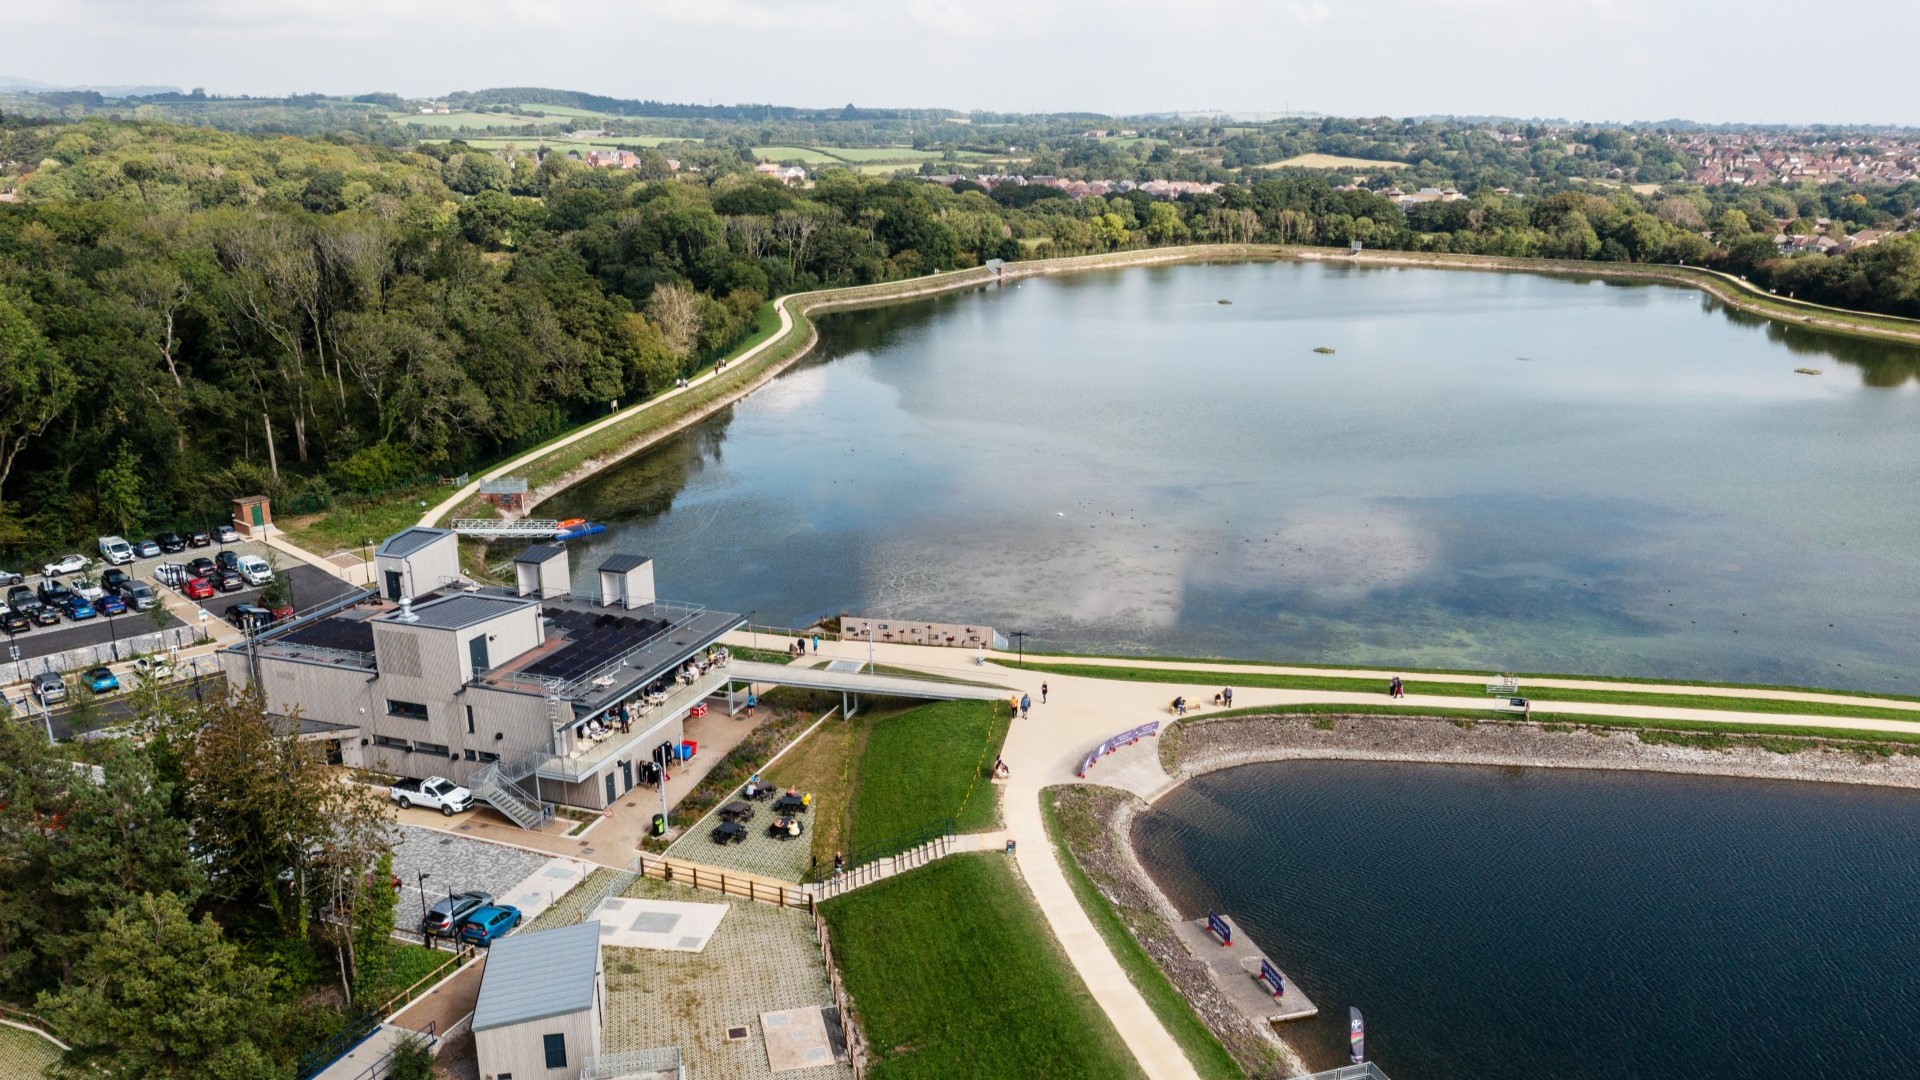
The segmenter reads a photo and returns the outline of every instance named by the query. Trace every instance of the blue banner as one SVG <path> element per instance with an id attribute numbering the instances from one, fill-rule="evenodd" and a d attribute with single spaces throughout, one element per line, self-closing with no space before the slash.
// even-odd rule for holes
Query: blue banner
<path id="1" fill-rule="evenodd" d="M 1142 738 L 1156 736 L 1160 721 L 1153 721 L 1114 736 L 1095 747 L 1084 761 L 1077 775 L 1083 778 L 1100 758 L 1124 746 L 1132 744 Z"/>
<path id="2" fill-rule="evenodd" d="M 1210 911 L 1207 917 L 1209 930 L 1219 938 L 1222 946 L 1232 945 L 1232 929 L 1223 917 Z"/>
<path id="3" fill-rule="evenodd" d="M 1283 997 L 1285 990 L 1284 977 L 1271 964 L 1270 960 L 1263 957 L 1261 965 L 1260 980 L 1266 982 L 1270 988 L 1272 995 L 1277 999 Z"/>

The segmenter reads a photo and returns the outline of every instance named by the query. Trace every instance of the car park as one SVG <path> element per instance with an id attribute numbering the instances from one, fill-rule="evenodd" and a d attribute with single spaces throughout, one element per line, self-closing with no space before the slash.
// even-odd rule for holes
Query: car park
<path id="1" fill-rule="evenodd" d="M 21 584 L 24 580 L 24 576 L 17 572 L 4 570 L 0 570 L 0 588 L 13 586 Z"/>
<path id="2" fill-rule="evenodd" d="M 219 568 L 239 572 L 241 555 L 231 550 L 221 550 L 214 556 L 214 563 Z"/>
<path id="3" fill-rule="evenodd" d="M 119 594 L 109 592 L 96 599 L 89 601 L 97 612 L 104 616 L 113 616 L 125 614 L 128 609 L 126 602 Z"/>
<path id="4" fill-rule="evenodd" d="M 63 583 L 52 577 L 42 581 L 38 587 L 37 594 L 40 601 L 46 606 L 60 606 L 64 604 L 67 598 L 73 595 L 71 590 Z"/>
<path id="5" fill-rule="evenodd" d="M 523 916 L 519 909 L 510 905 L 496 905 L 490 904 L 478 908 L 468 915 L 460 933 L 462 939 L 472 944 L 489 945 L 519 925 Z"/>
<path id="6" fill-rule="evenodd" d="M 98 666 L 88 671 L 85 677 L 88 688 L 93 694 L 105 694 L 114 692 L 120 689 L 120 682 L 111 669 L 105 666 Z"/>
<path id="7" fill-rule="evenodd" d="M 203 556 L 193 559 L 188 563 L 186 568 L 188 575 L 192 577 L 209 578 L 214 574 L 217 568 L 213 560 Z"/>
<path id="8" fill-rule="evenodd" d="M 154 541 L 164 554 L 174 554 L 185 550 L 187 543 L 186 539 L 181 534 L 174 532 L 166 532 L 155 537 Z"/>
<path id="9" fill-rule="evenodd" d="M 96 617 L 98 612 L 88 601 L 76 594 L 68 593 L 60 606 L 61 611 L 70 620 L 78 622 Z"/>
<path id="10" fill-rule="evenodd" d="M 98 539 L 98 548 L 101 555 L 109 564 L 122 565 L 135 561 L 136 555 L 132 545 L 120 536 L 103 536 Z"/>
<path id="11" fill-rule="evenodd" d="M 211 538 L 208 532 L 204 530 L 193 530 L 187 534 L 186 540 L 189 547 L 198 548 L 203 548 L 211 545 Z"/>
<path id="12" fill-rule="evenodd" d="M 140 676 L 143 682 L 158 682 L 170 679 L 174 673 L 173 667 L 165 658 L 157 656 L 140 656 L 132 661 L 132 670 Z"/>
<path id="13" fill-rule="evenodd" d="M 72 579 L 68 583 L 69 589 L 76 594 L 90 601 L 95 601 L 104 596 L 106 591 L 98 580 L 83 576 Z"/>
<path id="14" fill-rule="evenodd" d="M 246 582 L 237 571 L 229 569 L 220 569 L 215 574 L 212 579 L 215 586 L 222 592 L 233 592 L 240 591 L 246 588 Z"/>
<path id="15" fill-rule="evenodd" d="M 450 936 L 457 932 L 471 914 L 481 908 L 492 904 L 495 898 L 492 894 L 478 891 L 465 891 L 452 894 L 434 903 L 423 921 L 422 928 L 424 935 Z"/>
<path id="16" fill-rule="evenodd" d="M 49 578 L 61 575 L 81 572 L 91 565 L 91 560 L 84 556 L 73 552 L 53 562 L 46 564 L 43 568 L 43 576 Z"/>
<path id="17" fill-rule="evenodd" d="M 188 599 L 201 600 L 208 599 L 215 596 L 215 590 L 213 586 L 206 578 L 198 577 L 191 577 L 183 584 L 181 591 Z"/>
<path id="18" fill-rule="evenodd" d="M 141 581 L 128 581 L 120 586 L 117 593 L 130 609 L 141 611 L 151 610 L 158 602 L 158 596 L 150 586 Z"/>
<path id="19" fill-rule="evenodd" d="M 187 565 L 180 563 L 160 563 L 153 569 L 153 579 L 162 585 L 177 588 L 183 585 L 192 576 Z"/>
<path id="20" fill-rule="evenodd" d="M 221 525 L 214 528 L 213 537 L 218 543 L 223 544 L 237 543 L 243 538 L 236 528 L 231 525 Z"/>
<path id="21" fill-rule="evenodd" d="M 252 586 L 262 586 L 272 581 L 274 577 L 273 571 L 266 559 L 253 555 L 243 555 L 238 558 L 236 568 L 245 580 Z"/>
<path id="22" fill-rule="evenodd" d="M 32 609 L 29 614 L 36 624 L 43 626 L 53 626 L 59 624 L 60 618 L 58 609 L 52 606 L 42 604 Z"/>
<path id="23" fill-rule="evenodd" d="M 226 613 L 227 620 L 235 626 L 245 631 L 252 632 L 264 629 L 275 621 L 272 612 L 267 608 L 253 604 L 241 603 L 232 605 Z"/>
<path id="24" fill-rule="evenodd" d="M 136 557 L 141 559 L 156 558 L 163 553 L 160 545 L 155 540 L 144 540 L 133 543 L 133 549 Z"/>
<path id="25" fill-rule="evenodd" d="M 17 584 L 7 590 L 6 599 L 7 605 L 14 610 L 25 612 L 38 607 L 41 603 L 33 590 L 21 584 Z"/>
<path id="26" fill-rule="evenodd" d="M 27 614 L 8 607 L 0 615 L 0 630 L 10 634 L 15 634 L 27 631 L 31 628 L 32 622 Z"/>
<path id="27" fill-rule="evenodd" d="M 117 567 L 111 567 L 104 570 L 99 576 L 99 583 L 105 592 L 117 592 L 122 584 L 132 579 L 126 571 Z"/>
<path id="28" fill-rule="evenodd" d="M 41 672 L 32 677 L 31 684 L 34 697 L 43 705 L 51 704 L 66 700 L 67 690 L 64 681 L 58 673 L 50 672 Z"/>

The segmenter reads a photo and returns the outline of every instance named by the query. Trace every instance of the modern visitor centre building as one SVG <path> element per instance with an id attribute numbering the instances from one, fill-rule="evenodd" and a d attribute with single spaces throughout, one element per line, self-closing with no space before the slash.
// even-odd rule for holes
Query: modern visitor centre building
<path id="1" fill-rule="evenodd" d="M 410 528 L 385 540 L 376 553 L 378 589 L 357 593 L 222 651 L 222 664 L 233 685 L 260 687 L 269 711 L 297 717 L 304 737 L 325 741 L 341 764 L 407 777 L 441 776 L 457 781 L 522 826 L 535 827 L 552 814 L 552 802 L 601 810 L 653 773 L 677 749 L 688 712 L 727 683 L 725 664 L 710 664 L 706 653 L 725 634 L 745 624 L 745 616 L 660 599 L 655 595 L 652 560 L 620 553 L 602 560 L 595 595 L 574 595 L 567 549 L 537 544 L 516 557 L 514 589 L 477 586 L 460 575 L 456 533 L 442 529 Z"/>

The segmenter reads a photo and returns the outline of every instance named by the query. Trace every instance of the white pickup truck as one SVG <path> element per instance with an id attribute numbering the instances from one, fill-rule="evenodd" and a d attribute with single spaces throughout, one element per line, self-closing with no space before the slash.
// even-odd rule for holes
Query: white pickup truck
<path id="1" fill-rule="evenodd" d="M 403 779 L 390 788 L 390 798 L 402 809 L 418 806 L 438 809 L 445 817 L 470 809 L 475 799 L 469 790 L 441 777 L 436 776 L 423 779 Z"/>

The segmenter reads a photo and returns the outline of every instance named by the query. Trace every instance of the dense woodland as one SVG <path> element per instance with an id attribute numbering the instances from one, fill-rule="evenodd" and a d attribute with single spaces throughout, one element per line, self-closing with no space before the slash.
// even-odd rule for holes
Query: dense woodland
<path id="1" fill-rule="evenodd" d="M 1781 218 L 1808 229 L 1818 216 L 1881 225 L 1911 210 L 1913 191 L 1664 188 L 1653 196 L 1542 179 L 1535 161 L 1510 196 L 1490 190 L 1516 167 L 1468 138 L 1447 170 L 1480 178 L 1467 200 L 1416 206 L 1408 216 L 1382 194 L 1306 171 L 1250 172 L 1212 194 L 1159 202 L 1140 192 L 1075 200 L 1052 188 L 939 184 L 826 170 L 803 190 L 752 173 L 754 129 L 676 146 L 677 173 L 659 150 L 643 150 L 639 169 L 592 169 L 561 154 L 496 154 L 455 142 L 417 143 L 339 129 L 323 135 L 257 135 L 155 121 L 0 119 L 0 184 L 21 198 L 0 206 L 0 558 L 9 562 L 104 531 L 128 532 L 219 519 L 233 493 L 263 491 L 290 505 L 392 490 L 427 477 L 458 474 L 663 388 L 749 337 L 769 319 L 768 299 L 793 290 L 896 279 L 982 262 L 1205 241 L 1312 243 L 1556 258 L 1717 264 L 1815 301 L 1920 316 L 1920 237 L 1891 240 L 1846 256 L 1779 258 L 1770 240 Z M 1123 145 L 1082 139 L 1025 171 L 1123 172 L 1122 155 L 1139 175 L 1190 168 L 1170 141 Z M 1284 124 L 1252 138 L 1251 158 L 1298 149 Z M 881 114 L 844 120 L 876 132 L 905 120 Z M 1340 151 L 1336 130 L 1315 136 L 1314 149 Z M 817 122 L 773 116 L 768 125 Z"/>

